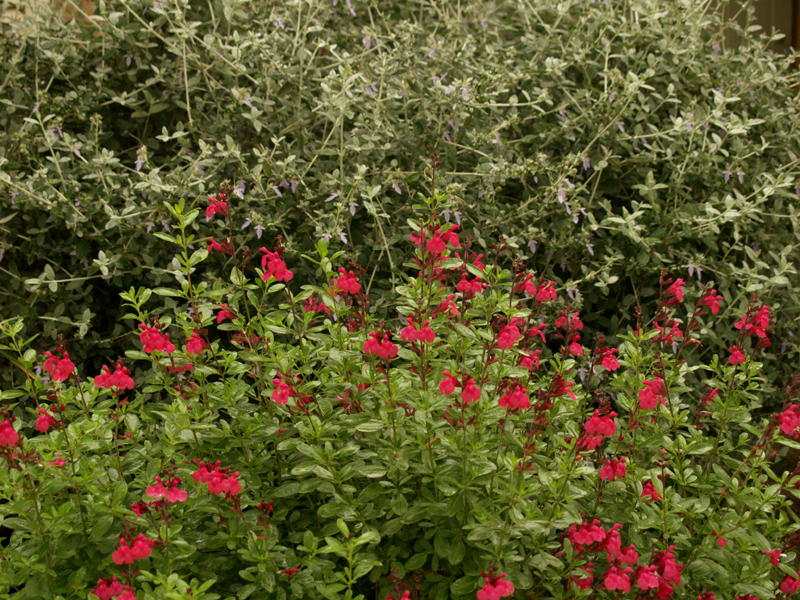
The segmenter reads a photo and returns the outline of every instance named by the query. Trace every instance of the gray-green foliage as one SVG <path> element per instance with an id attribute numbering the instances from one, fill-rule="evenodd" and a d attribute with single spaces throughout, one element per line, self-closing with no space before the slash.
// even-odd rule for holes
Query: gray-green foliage
<path id="1" fill-rule="evenodd" d="M 770 54 L 754 28 L 722 23 L 707 2 L 547 0 L 448 3 L 328 0 L 165 2 L 120 1 L 99 6 L 91 20 L 64 24 L 43 18 L 6 31 L 0 52 L 0 192 L 7 209 L 2 227 L 3 317 L 38 315 L 47 334 L 87 335 L 113 348 L 120 329 L 117 292 L 136 284 L 157 285 L 173 277 L 165 265 L 166 247 L 149 230 L 162 230 L 162 200 L 184 198 L 200 207 L 223 180 L 243 192 L 232 209 L 251 218 L 250 227 L 234 233 L 238 243 L 271 247 L 276 234 L 284 236 L 290 261 L 323 235 L 344 246 L 366 269 L 374 309 L 395 316 L 381 294 L 398 283 L 396 267 L 411 255 L 407 240 L 411 200 L 425 185 L 419 174 L 431 152 L 441 154 L 447 187 L 456 200 L 449 218 L 460 219 L 478 244 L 499 234 L 531 268 L 555 278 L 575 296 L 589 331 L 615 329 L 620 323 L 603 316 L 609 303 L 631 314 L 635 305 L 654 307 L 659 268 L 668 267 L 674 277 L 712 279 L 724 297 L 723 316 L 740 315 L 751 292 L 757 292 L 778 316 L 772 358 L 796 359 L 798 349 L 787 334 L 799 322 L 795 248 L 798 233 L 796 77 L 789 59 Z M 708 331 L 706 353 L 724 353 L 734 333 Z M 744 42 L 738 49 L 725 47 L 723 29 L 735 30 Z M 196 223 L 217 237 L 227 236 L 219 224 Z"/>

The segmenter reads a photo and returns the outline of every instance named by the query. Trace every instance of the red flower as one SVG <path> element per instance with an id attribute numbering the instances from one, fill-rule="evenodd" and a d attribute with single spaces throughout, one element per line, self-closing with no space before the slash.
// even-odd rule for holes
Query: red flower
<path id="1" fill-rule="evenodd" d="M 38 410 L 39 416 L 36 422 L 36 429 L 41 433 L 46 433 L 52 425 L 56 424 L 56 420 L 53 416 L 49 414 L 45 408 L 39 408 Z"/>
<path id="2" fill-rule="evenodd" d="M 603 367 L 608 371 L 614 371 L 618 369 L 620 365 L 616 357 L 614 355 L 619 351 L 616 349 L 602 348 L 597 352 L 602 352 L 602 357 L 601 355 L 600 361 Z"/>
<path id="3" fill-rule="evenodd" d="M 540 287 L 540 288 L 536 294 L 536 300 L 541 303 L 556 299 L 557 297 L 555 289 L 555 283 L 556 282 L 552 281 L 548 283 Z"/>
<path id="4" fill-rule="evenodd" d="M 780 562 L 781 553 L 781 549 L 776 549 L 772 551 L 763 551 L 763 555 L 764 554 L 770 557 L 771 563 L 774 566 L 778 566 Z"/>
<path id="5" fill-rule="evenodd" d="M 14 429 L 9 420 L 5 419 L 0 425 L 0 446 L 14 446 L 19 440 L 19 434 Z"/>
<path id="6" fill-rule="evenodd" d="M 342 275 L 334 280 L 336 287 L 340 293 L 356 295 L 361 290 L 361 286 L 357 280 L 354 272 L 352 271 L 346 272 L 344 268 L 339 268 L 339 271 Z"/>
<path id="7" fill-rule="evenodd" d="M 282 373 L 278 373 L 278 378 L 274 378 L 273 381 L 276 387 L 271 397 L 277 404 L 284 405 L 288 404 L 288 398 L 297 396 L 297 395 L 290 385 L 284 381 L 284 376 Z"/>
<path id="8" fill-rule="evenodd" d="M 481 390 L 475 386 L 473 378 L 468 376 L 464 385 L 461 393 L 461 397 L 465 404 L 469 404 L 479 399 L 480 398 Z"/>
<path id="9" fill-rule="evenodd" d="M 507 350 L 512 348 L 517 340 L 520 339 L 521 335 L 519 330 L 514 324 L 509 324 L 502 329 L 498 335 L 496 345 L 498 348 Z"/>
<path id="10" fill-rule="evenodd" d="M 468 299 L 481 292 L 483 288 L 487 287 L 487 285 L 481 282 L 479 278 L 475 277 L 471 282 L 467 280 L 468 274 L 462 274 L 462 279 L 456 286 L 457 291 L 462 293 Z"/>
<path id="11" fill-rule="evenodd" d="M 796 403 L 791 405 L 779 415 L 779 426 L 784 435 L 798 439 L 798 427 L 800 427 L 800 408 Z"/>
<path id="12" fill-rule="evenodd" d="M 656 490 L 652 482 L 653 481 L 647 481 L 644 485 L 642 494 L 639 496 L 646 499 L 644 500 L 650 502 L 661 500 L 661 496 Z"/>
<path id="13" fill-rule="evenodd" d="M 174 503 L 186 501 L 188 497 L 188 493 L 184 490 L 178 488 L 181 482 L 180 478 L 176 477 L 168 481 L 168 489 L 163 484 L 161 478 L 157 475 L 155 485 L 146 488 L 146 495 L 153 498 L 165 498 L 169 503 Z"/>
<path id="14" fill-rule="evenodd" d="M 663 405 L 665 404 L 665 400 L 662 396 L 665 392 L 662 380 L 657 377 L 652 380 L 644 380 L 645 389 L 639 391 L 640 408 L 644 410 L 648 410 L 656 408 L 659 404 Z"/>
<path id="15" fill-rule="evenodd" d="M 499 406 L 510 410 L 517 409 L 527 410 L 531 406 L 529 397 L 528 397 L 526 388 L 517 384 L 513 392 L 509 392 L 498 400 Z"/>
<path id="16" fill-rule="evenodd" d="M 212 471 L 208 471 L 206 464 L 201 460 L 199 469 L 193 473 L 192 477 L 196 483 L 201 482 L 206 483 L 210 494 L 226 494 L 226 498 L 232 495 L 237 495 L 241 492 L 242 488 L 238 481 L 239 472 L 229 475 L 229 469 L 220 469 L 220 461 L 217 461 Z"/>
<path id="17" fill-rule="evenodd" d="M 587 576 L 582 578 L 575 576 L 571 577 L 571 581 L 581 590 L 585 590 L 590 588 L 594 580 L 594 577 L 590 567 L 594 566 L 594 563 L 589 563 L 585 566 L 580 568 L 587 573 Z"/>
<path id="18" fill-rule="evenodd" d="M 64 466 L 67 464 L 66 463 L 61 457 L 57 455 L 57 460 L 48 463 L 48 466 Z"/>
<path id="19" fill-rule="evenodd" d="M 626 459 L 624 457 L 618 460 L 608 460 L 605 464 L 599 471 L 599 478 L 608 481 L 613 481 L 626 475 L 626 467 L 625 463 Z"/>
<path id="20" fill-rule="evenodd" d="M 434 342 L 435 336 L 435 332 L 429 328 L 430 320 L 426 320 L 424 325 L 421 329 L 417 330 L 414 325 L 412 317 L 408 315 L 407 320 L 408 325 L 401 331 L 401 338 L 403 341 L 412 342 L 420 341 L 430 343 Z"/>
<path id="21" fill-rule="evenodd" d="M 58 358 L 48 351 L 44 351 L 44 355 L 48 357 L 44 364 L 44 370 L 51 374 L 51 378 L 55 381 L 62 382 L 67 380 L 73 373 L 75 366 L 71 361 L 67 352 L 63 350 L 63 358 Z"/>
<path id="22" fill-rule="evenodd" d="M 480 575 L 485 577 L 485 584 L 483 588 L 477 592 L 477 600 L 499 600 L 503 597 L 512 595 L 514 592 L 514 587 L 512 583 L 504 580 L 505 574 L 501 572 L 495 577 L 487 576 L 483 573 Z"/>
<path id="23" fill-rule="evenodd" d="M 646 591 L 649 589 L 657 589 L 659 586 L 659 581 L 657 573 L 656 575 L 657 567 L 654 565 L 650 566 L 644 566 L 639 569 L 635 575 L 637 586 L 642 590 Z"/>
<path id="24" fill-rule="evenodd" d="M 130 546 L 128 544 L 129 540 L 120 535 L 120 546 L 112 555 L 112 559 L 117 565 L 127 564 L 131 564 L 136 561 L 148 557 L 151 553 L 156 541 L 146 538 L 143 534 L 139 534 Z"/>
<path id="25" fill-rule="evenodd" d="M 130 375 L 130 371 L 117 363 L 115 372 L 112 374 L 107 366 L 103 365 L 102 373 L 94 378 L 94 382 L 97 387 L 108 389 L 115 387 L 120 390 L 127 389 L 131 390 L 134 386 L 134 382 Z"/>
<path id="26" fill-rule="evenodd" d="M 719 310 L 719 302 L 723 299 L 721 295 L 715 296 L 717 292 L 715 289 L 711 289 L 701 297 L 697 305 L 698 307 L 707 306 L 711 308 L 712 314 L 716 315 Z"/>
<path id="27" fill-rule="evenodd" d="M 171 354 L 175 351 L 175 347 L 169 340 L 169 335 L 163 333 L 156 327 L 149 327 L 144 324 L 140 324 L 139 327 L 143 331 L 140 335 L 140 340 L 144 346 L 143 351 L 146 353 L 151 353 L 156 351 L 163 352 L 167 354 Z"/>
<path id="28" fill-rule="evenodd" d="M 797 592 L 800 588 L 800 579 L 793 577 L 787 574 L 786 576 L 780 585 L 779 588 L 783 593 L 788 595 Z M 800 570 L 796 573 L 800 576 Z"/>
<path id="29" fill-rule="evenodd" d="M 529 370 L 529 371 L 538 370 L 540 363 L 539 355 L 541 354 L 542 350 L 537 350 L 529 354 L 523 353 L 520 360 L 520 366 Z"/>
<path id="30" fill-rule="evenodd" d="M 389 333 L 384 333 L 382 340 L 379 333 L 373 331 L 369 333 L 370 338 L 365 342 L 363 350 L 366 354 L 375 355 L 384 360 L 388 360 L 396 357 L 398 353 L 398 347 L 389 340 Z"/>
<path id="31" fill-rule="evenodd" d="M 603 416 L 599 416 L 599 410 L 596 409 L 591 417 L 584 426 L 586 433 L 590 435 L 603 435 L 608 437 L 613 436 L 616 432 L 616 425 L 613 417 L 617 417 L 617 413 L 613 411 L 608 414 Z"/>
<path id="32" fill-rule="evenodd" d="M 230 309 L 230 307 L 226 304 L 220 304 L 220 311 L 217 313 L 216 318 L 217 323 L 219 324 L 228 319 L 233 319 L 235 315 Z"/>
<path id="33" fill-rule="evenodd" d="M 112 600 L 116 598 L 120 600 L 121 595 L 127 593 L 132 593 L 130 586 L 118 582 L 116 576 L 114 576 L 110 579 L 100 579 L 97 583 L 97 588 L 90 591 L 101 600 Z"/>
<path id="34" fill-rule="evenodd" d="M 744 315 L 741 321 L 735 324 L 735 329 L 745 329 L 745 338 L 754 334 L 761 338 L 765 338 L 767 334 L 767 330 L 769 326 L 769 307 L 764 304 L 752 318 L 748 319 L 747 313 Z"/>
<path id="35" fill-rule="evenodd" d="M 221 214 L 224 216 L 229 216 L 229 209 L 227 201 L 227 196 L 223 193 L 219 193 L 215 198 L 209 197 L 207 201 L 211 204 L 206 208 L 206 220 L 211 219 L 216 214 Z"/>
<path id="36" fill-rule="evenodd" d="M 684 280 L 678 279 L 667 289 L 667 295 L 675 296 L 665 304 L 668 306 L 681 303 L 683 299 L 683 287 L 685 284 Z"/>
<path id="37" fill-rule="evenodd" d="M 207 345 L 197 332 L 193 332 L 191 336 L 186 341 L 186 353 L 192 355 L 197 355 L 201 354 L 203 349 L 207 347 Z"/>
<path id="38" fill-rule="evenodd" d="M 631 583 L 630 585 L 629 573 L 633 573 L 633 569 L 629 567 L 622 569 L 616 566 L 613 566 L 607 571 L 604 582 L 606 589 L 612 591 L 616 590 L 624 592 L 630 591 Z"/>
<path id="39" fill-rule="evenodd" d="M 266 270 L 262 276 L 262 280 L 266 281 L 273 277 L 277 281 L 290 281 L 293 277 L 293 272 L 288 270 L 285 263 L 281 258 L 278 252 L 271 252 L 263 247 L 258 250 L 266 254 L 262 258 L 261 267 Z"/>
<path id="40" fill-rule="evenodd" d="M 731 356 L 729 358 L 729 363 L 732 365 L 738 365 L 744 363 L 746 359 L 746 357 L 740 350 L 737 345 L 735 345 L 727 349 L 731 352 Z"/>
<path id="41" fill-rule="evenodd" d="M 443 373 L 445 377 L 440 384 L 439 389 L 440 393 L 447 395 L 451 395 L 455 390 L 459 383 L 458 379 L 452 376 L 446 369 Z"/>

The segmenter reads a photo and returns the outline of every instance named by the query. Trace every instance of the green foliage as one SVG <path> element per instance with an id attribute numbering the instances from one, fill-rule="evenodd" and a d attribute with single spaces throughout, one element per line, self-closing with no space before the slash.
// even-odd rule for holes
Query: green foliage
<path id="1" fill-rule="evenodd" d="M 91 339 L 80 351 L 112 357 L 124 344 L 118 293 L 132 286 L 158 287 L 171 278 L 168 246 L 150 230 L 168 232 L 162 201 L 184 199 L 199 207 L 222 179 L 239 191 L 250 229 L 232 231 L 236 245 L 251 239 L 253 230 L 282 235 L 299 279 L 311 283 L 314 273 L 297 260 L 323 236 L 368 268 L 373 311 L 393 319 L 396 309 L 385 294 L 400 283 L 398 267 L 408 259 L 398 242 L 407 236 L 411 199 L 426 188 L 417 171 L 434 150 L 442 156 L 446 189 L 458 200 L 445 216 L 475 224 L 468 233 L 481 244 L 502 234 L 515 253 L 571 291 L 580 290 L 590 332 L 633 323 L 636 304 L 652 318 L 658 291 L 638 284 L 666 267 L 713 282 L 726 299 L 726 310 L 741 312 L 754 291 L 778 313 L 776 345 L 765 357 L 770 381 L 785 381 L 798 347 L 789 335 L 798 322 L 797 247 L 798 171 L 796 73 L 788 69 L 793 59 L 768 53 L 753 24 L 722 23 L 708 2 L 592 2 L 588 0 L 501 2 L 404 3 L 356 0 L 335 7 L 328 0 L 244 3 L 233 0 L 144 2 L 131 0 L 100 5 L 91 20 L 62 23 L 40 14 L 36 21 L 7 26 L 0 47 L 0 196 L 14 199 L 1 224 L 3 317 L 23 316 L 33 332 Z M 703 360 L 729 346 L 730 337 L 708 330 Z M 744 42 L 738 49 L 725 47 L 723 30 L 733 30 Z"/>
<path id="2" fill-rule="evenodd" d="M 401 581 L 422 598 L 472 598 L 499 570 L 514 587 L 513 597 L 573 598 L 584 595 L 572 581 L 593 572 L 592 593 L 605 599 L 621 596 L 603 588 L 613 568 L 631 567 L 631 599 L 643 588 L 637 576 L 649 566 L 665 585 L 675 584 L 664 597 L 691 598 L 712 590 L 718 598 L 773 597 L 778 586 L 794 585 L 798 522 L 787 501 L 800 481 L 795 473 L 774 471 L 769 457 L 782 446 L 798 447 L 800 409 L 788 403 L 800 394 L 800 377 L 786 393 L 787 409 L 775 420 L 753 418 L 764 381 L 757 348 L 739 364 L 726 358 L 691 367 L 682 356 L 697 340 L 697 320 L 714 307 L 712 289 L 705 287 L 695 307 L 682 301 L 682 285 L 662 277 L 657 317 L 634 331 L 618 332 L 619 348 L 609 348 L 601 337 L 590 343 L 572 304 L 548 282 L 517 263 L 512 271 L 495 264 L 438 217 L 455 199 L 438 192 L 422 201 L 426 219 L 412 223 L 416 247 L 404 241 L 411 259 L 391 301 L 407 319 L 407 327 L 395 334 L 369 314 L 365 274 L 340 267 L 346 255 L 322 241 L 305 261 L 319 270 L 319 284 L 298 284 L 283 262 L 284 249 L 269 242 L 257 262 L 237 244 L 220 267 L 220 252 L 192 251 L 199 212 L 184 202 L 165 205 L 177 250 L 175 281 L 161 288 L 132 288 L 121 296 L 130 321 L 138 325 L 143 350 L 127 350 L 127 360 L 145 367 L 129 390 L 121 363 L 105 372 L 64 362 L 75 346 L 59 347 L 43 366 L 49 381 L 33 373 L 41 359 L 21 336 L 22 320 L 2 324 L 0 350 L 15 361 L 26 382 L 0 392 L 0 523 L 13 532 L 0 553 L 0 595 L 11 600 L 89 598 L 100 578 L 130 585 L 138 600 L 276 598 L 385 599 Z M 738 344 L 769 331 L 769 309 L 753 300 L 741 320 Z M 678 354 L 661 350 L 677 317 L 687 317 Z M 122 552 L 140 534 L 153 543 L 142 556 L 126 562 Z M 219 211 L 204 230 L 226 220 L 232 230 L 242 220 Z M 564 347 L 554 354 L 546 348 L 543 325 Z M 175 301 L 171 315 L 153 316 L 162 297 Z M 205 267 L 221 276 L 210 284 L 195 277 Z M 610 460 L 623 461 L 622 473 L 606 474 Z M 480 391 L 467 395 L 470 380 Z M 500 257 L 510 249 L 493 245 Z"/>

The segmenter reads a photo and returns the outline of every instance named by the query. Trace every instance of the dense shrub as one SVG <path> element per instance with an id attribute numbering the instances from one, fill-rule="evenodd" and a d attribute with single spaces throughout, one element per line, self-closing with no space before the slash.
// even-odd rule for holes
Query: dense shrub
<path id="1" fill-rule="evenodd" d="M 474 224 L 466 233 L 482 245 L 501 233 L 509 246 L 506 258 L 523 257 L 567 292 L 592 315 L 587 331 L 615 331 L 619 324 L 632 324 L 637 303 L 652 318 L 659 294 L 650 282 L 663 266 L 676 269 L 676 276 L 713 283 L 726 300 L 723 318 L 734 318 L 755 291 L 774 308 L 776 345 L 765 354 L 769 382 L 785 381 L 798 350 L 790 334 L 798 319 L 796 263 L 798 162 L 795 73 L 789 70 L 790 60 L 767 52 L 754 27 L 722 22 L 708 2 L 626 1 L 397 3 L 376 1 L 140 2 L 100 3 L 93 17 L 65 23 L 44 17 L 7 27 L 0 43 L 0 195 L 13 203 L 2 224 L 3 317 L 24 316 L 30 332 L 89 338 L 107 358 L 126 343 L 117 294 L 133 285 L 157 286 L 170 279 L 169 249 L 153 232 L 170 233 L 162 200 L 200 202 L 225 178 L 249 209 L 246 228 L 232 232 L 236 245 L 257 235 L 283 235 L 288 261 L 301 281 L 312 282 L 311 271 L 297 259 L 323 237 L 367 269 L 366 289 L 377 314 L 394 319 L 396 308 L 385 293 L 400 284 L 398 268 L 409 256 L 398 241 L 406 237 L 411 199 L 426 186 L 416 173 L 432 151 L 441 153 L 446 187 L 458 200 L 444 218 Z M 705 329 L 704 360 L 734 341 Z M 736 49 L 725 47 L 723 29 L 734 29 L 744 42 Z"/>
<path id="2" fill-rule="evenodd" d="M 753 420 L 762 379 L 760 357 L 771 335 L 772 311 L 754 298 L 736 323 L 720 319 L 725 301 L 708 285 L 692 304 L 681 281 L 661 275 L 657 317 L 621 334 L 619 348 L 586 336 L 581 315 L 549 279 L 516 262 L 512 271 L 497 266 L 496 256 L 510 251 L 503 243 L 483 257 L 438 216 L 455 201 L 439 193 L 425 200 L 426 218 L 410 222 L 413 259 L 393 301 L 407 320 L 400 332 L 369 316 L 365 273 L 341 267 L 344 256 L 322 240 L 308 261 L 318 269 L 321 285 L 298 285 L 280 243 L 265 242 L 254 260 L 237 244 L 214 240 L 209 248 L 192 249 L 218 221 L 239 227 L 235 200 L 218 195 L 205 209 L 214 222 L 203 225 L 201 210 L 166 204 L 178 252 L 175 284 L 155 289 L 139 287 L 121 295 L 142 346 L 99 372 L 72 361 L 73 346 L 59 345 L 40 358 L 20 340 L 21 321 L 1 327 L 4 351 L 17 353 L 25 384 L 2 393 L 0 428 L 0 522 L 14 533 L 0 555 L 0 594 L 13 598 L 213 599 L 218 598 L 555 598 L 596 597 L 765 599 L 798 590 L 800 575 L 794 568 L 799 528 L 783 494 L 796 496 L 800 475 L 770 470 L 770 456 L 782 446 L 798 447 L 800 375 L 786 391 L 786 406 L 771 419 Z M 692 367 L 682 357 L 697 343 L 698 319 L 711 314 L 715 330 L 736 332 L 737 349 Z M 230 258 L 213 286 L 193 276 L 220 256 Z M 152 313 L 157 296 L 173 298 L 178 305 L 173 320 Z M 127 367 L 137 362 L 150 368 L 135 382 Z M 747 357 L 739 351 L 745 339 L 756 342 Z M 545 345 L 551 337 L 562 347 L 552 356 Z M 673 324 L 679 314 L 688 323 L 682 330 Z M 663 349 L 679 340 L 677 356 Z M 38 362 L 48 378 L 32 374 Z M 690 386 L 691 372 L 702 382 Z"/>

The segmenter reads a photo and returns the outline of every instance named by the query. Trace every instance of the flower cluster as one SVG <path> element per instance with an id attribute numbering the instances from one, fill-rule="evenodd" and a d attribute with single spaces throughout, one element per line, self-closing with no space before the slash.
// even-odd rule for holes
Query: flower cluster
<path id="1" fill-rule="evenodd" d="M 67 380 L 75 370 L 75 366 L 69 358 L 69 354 L 65 351 L 61 351 L 62 357 L 58 358 L 48 351 L 44 351 L 44 355 L 48 357 L 45 361 L 44 366 L 44 371 L 50 374 L 51 378 L 55 381 L 62 382 Z"/>
<path id="2" fill-rule="evenodd" d="M 424 324 L 420 329 L 416 329 L 413 318 L 409 315 L 406 320 L 408 324 L 401 332 L 401 340 L 408 342 L 421 342 L 432 343 L 435 338 L 435 333 L 429 326 L 430 320 L 426 320 Z"/>
<path id="3" fill-rule="evenodd" d="M 526 410 L 531 406 L 529 397 L 527 394 L 527 389 L 520 385 L 516 385 L 513 391 L 507 391 L 507 393 L 498 400 L 499 406 L 508 410 L 513 410 L 517 409 Z"/>
<path id="4" fill-rule="evenodd" d="M 780 591 L 787 595 L 793 594 L 800 590 L 800 571 L 797 571 L 797 578 L 790 575 L 786 575 L 779 587 Z"/>
<path id="5" fill-rule="evenodd" d="M 220 214 L 224 216 L 229 216 L 229 207 L 227 201 L 227 195 L 221 191 L 214 197 L 208 197 L 209 206 L 206 209 L 206 219 L 209 220 L 216 214 Z"/>
<path id="6" fill-rule="evenodd" d="M 652 481 L 648 480 L 643 486 L 643 490 L 640 497 L 645 499 L 645 501 L 650 502 L 657 501 L 661 499 L 661 495 L 657 491 Z"/>
<path id="7" fill-rule="evenodd" d="M 437 256 L 443 254 L 446 250 L 446 244 L 448 243 L 454 248 L 458 248 L 460 244 L 459 238 L 456 232 L 458 225 L 453 225 L 445 232 L 440 228 L 436 229 L 432 237 L 425 244 L 425 240 L 428 232 L 423 229 L 418 236 L 414 231 L 410 235 L 410 239 L 421 249 L 424 242 L 425 248 L 433 255 Z"/>
<path id="8" fill-rule="evenodd" d="M 11 446 L 16 445 L 19 439 L 19 434 L 14 429 L 12 423 L 9 419 L 5 419 L 0 425 L 0 446 Z"/>
<path id="9" fill-rule="evenodd" d="M 454 393 L 456 387 L 462 387 L 461 398 L 466 406 L 479 399 L 481 391 L 476 386 L 474 380 L 471 376 L 464 376 L 463 384 L 455 377 L 451 375 L 449 371 L 445 370 L 442 372 L 445 377 L 440 384 L 439 389 L 442 394 L 448 396 Z"/>
<path id="10" fill-rule="evenodd" d="M 342 275 L 334 280 L 337 295 L 346 294 L 356 295 L 361 290 L 361 286 L 356 277 L 354 271 L 346 272 L 344 268 L 339 268 L 339 273 Z"/>
<path id="11" fill-rule="evenodd" d="M 496 347 L 502 350 L 507 350 L 512 348 L 516 342 L 521 336 L 521 334 L 518 327 L 517 328 L 518 320 L 513 318 L 510 323 L 502 329 L 497 336 Z"/>
<path id="12" fill-rule="evenodd" d="M 398 347 L 389 340 L 389 333 L 384 333 L 382 337 L 377 331 L 371 331 L 368 338 L 364 344 L 363 350 L 367 354 L 377 356 L 385 361 L 396 357 L 398 353 Z"/>
<path id="13" fill-rule="evenodd" d="M 234 319 L 235 315 L 234 311 L 226 304 L 220 304 L 219 307 L 220 309 L 216 316 L 216 320 L 217 324 L 221 324 L 224 320 Z"/>
<path id="14" fill-rule="evenodd" d="M 117 580 L 116 575 L 109 579 L 101 579 L 97 581 L 97 587 L 90 592 L 102 600 L 112 600 L 116 598 L 118 600 L 131 600 L 133 597 L 133 591 L 129 585 L 124 585 Z"/>
<path id="15" fill-rule="evenodd" d="M 186 353 L 190 355 L 198 355 L 202 353 L 203 349 L 207 347 L 206 343 L 195 330 L 190 337 L 186 339 Z"/>
<path id="16" fill-rule="evenodd" d="M 148 538 L 140 533 L 132 542 L 122 534 L 120 537 L 120 546 L 112 555 L 112 559 L 117 565 L 127 564 L 131 564 L 137 560 L 143 559 L 147 557 L 151 554 L 155 541 Z"/>
<path id="17" fill-rule="evenodd" d="M 273 252 L 267 250 L 265 247 L 258 249 L 265 254 L 262 258 L 261 263 L 261 268 L 265 270 L 262 276 L 262 281 L 267 281 L 272 277 L 277 281 L 290 281 L 293 277 L 293 272 L 288 270 L 286 264 L 281 257 L 280 250 Z"/>
<path id="18" fill-rule="evenodd" d="M 626 467 L 625 463 L 627 459 L 623 456 L 620 460 L 609 459 L 599 471 L 599 478 L 608 481 L 613 481 L 616 479 L 623 478 L 626 474 Z"/>
<path id="19" fill-rule="evenodd" d="M 188 493 L 184 490 L 177 488 L 181 483 L 181 479 L 177 477 L 172 478 L 167 480 L 167 486 L 164 485 L 160 476 L 156 476 L 156 484 L 146 488 L 146 495 L 152 498 L 164 498 L 170 503 L 174 503 L 186 501 L 188 497 Z"/>
<path id="20" fill-rule="evenodd" d="M 48 413 L 46 408 L 39 408 L 38 411 L 39 416 L 36 422 L 36 429 L 41 433 L 46 433 L 50 427 L 56 424 L 55 418 L 49 413 Z"/>
<path id="21" fill-rule="evenodd" d="M 140 324 L 139 327 L 142 331 L 140 335 L 140 340 L 144 346 L 143 351 L 146 353 L 151 353 L 156 351 L 163 352 L 167 354 L 172 354 L 176 348 L 169 340 L 169 335 L 162 332 L 158 326 L 150 327 L 144 324 Z"/>
<path id="22" fill-rule="evenodd" d="M 664 396 L 666 392 L 662 380 L 657 376 L 652 380 L 645 379 L 643 382 L 645 388 L 639 391 L 639 407 L 644 410 L 650 410 L 656 408 L 659 404 L 664 405 L 665 401 Z"/>
<path id="23" fill-rule="evenodd" d="M 755 315 L 749 316 L 750 310 L 743 316 L 741 321 L 735 324 L 735 328 L 743 331 L 744 337 L 755 335 L 762 339 L 766 338 L 769 331 L 769 321 L 770 315 L 768 306 L 764 305 L 757 311 Z"/>
<path id="24" fill-rule="evenodd" d="M 102 373 L 94 378 L 95 385 L 100 388 L 110 389 L 115 386 L 118 390 L 126 389 L 131 390 L 134 386 L 134 382 L 130 375 L 130 371 L 118 363 L 115 372 L 111 373 L 109 367 L 104 365 L 102 368 Z"/>
<path id="25" fill-rule="evenodd" d="M 197 483 L 201 482 L 207 484 L 209 493 L 214 494 L 226 494 L 226 498 L 237 495 L 241 492 L 242 488 L 238 481 L 239 471 L 229 475 L 229 469 L 225 468 L 220 468 L 220 461 L 217 461 L 212 471 L 209 471 L 205 463 L 201 460 L 199 469 L 192 474 L 193 480 Z"/>
<path id="26" fill-rule="evenodd" d="M 784 435 L 797 439 L 800 437 L 800 407 L 796 404 L 792 404 L 779 415 L 779 426 Z"/>
<path id="27" fill-rule="evenodd" d="M 602 444 L 605 437 L 612 437 L 616 432 L 616 424 L 613 418 L 618 415 L 614 411 L 601 416 L 597 408 L 591 417 L 583 426 L 584 432 L 578 445 L 582 449 L 593 450 Z"/>
<path id="28" fill-rule="evenodd" d="M 494 576 L 491 573 L 487 574 L 483 572 L 479 574 L 484 578 L 484 587 L 477 592 L 477 600 L 499 600 L 504 597 L 514 594 L 514 587 L 511 582 L 504 580 L 505 573 L 501 572 Z"/>

